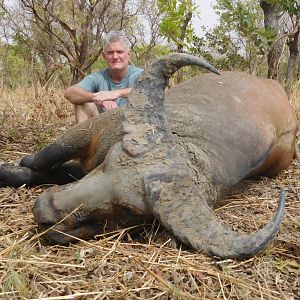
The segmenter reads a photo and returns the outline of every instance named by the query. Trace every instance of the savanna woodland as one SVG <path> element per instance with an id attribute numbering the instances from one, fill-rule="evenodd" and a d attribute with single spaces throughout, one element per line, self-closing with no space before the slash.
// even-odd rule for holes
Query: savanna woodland
<path id="1" fill-rule="evenodd" d="M 13 162 L 25 155 L 39 150 L 75 124 L 73 108 L 63 97 L 64 89 L 69 85 L 78 82 L 84 75 L 105 65 L 101 58 L 103 34 L 113 29 L 125 31 L 130 39 L 133 63 L 143 68 L 154 59 L 170 52 L 186 52 L 203 57 L 220 70 L 240 70 L 279 81 L 286 91 L 298 117 L 300 117 L 300 0 L 235 1 L 221 0 L 211 1 L 217 17 L 214 27 L 207 27 L 204 21 L 202 28 L 194 28 L 207 13 L 200 1 L 184 0 L 63 0 L 0 0 L 0 81 L 0 162 Z M 174 242 L 159 224 L 145 224 L 132 228 L 117 228 L 104 231 L 92 240 L 82 241 L 68 246 L 46 245 L 33 219 L 31 209 L 36 198 L 47 186 L 11 188 L 0 188 L 0 299 L 7 299 L 300 299 L 300 162 L 296 157 L 288 169 L 276 177 L 245 180 L 233 189 L 216 212 L 225 224 L 242 232 L 253 232 L 269 221 L 277 205 L 279 192 L 284 187 L 287 191 L 286 213 L 279 235 L 265 251 L 246 261 L 219 260 L 180 246 L 175 247 Z M 172 77 L 170 86 L 197 74 L 199 70 L 195 68 L 185 68 Z"/>

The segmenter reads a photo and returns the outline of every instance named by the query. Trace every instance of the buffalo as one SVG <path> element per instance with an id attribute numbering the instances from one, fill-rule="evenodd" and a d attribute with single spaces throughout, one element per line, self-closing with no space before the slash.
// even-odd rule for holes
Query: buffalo
<path id="1" fill-rule="evenodd" d="M 243 259 L 254 255 L 265 248 L 276 236 L 284 217 L 285 191 L 281 193 L 277 210 L 269 223 L 255 233 L 241 234 L 230 229 L 219 220 L 211 208 L 219 204 L 226 192 L 241 180 L 253 176 L 274 176 L 288 167 L 294 156 L 297 127 L 297 119 L 284 91 L 278 83 L 241 72 L 219 72 L 203 59 L 187 54 L 174 53 L 161 58 L 154 62 L 145 70 L 129 97 L 130 106 L 118 108 L 76 125 L 65 132 L 60 138 L 37 153 L 23 157 L 18 164 L 1 164 L 0 169 L 0 186 L 37 185 L 47 183 L 58 184 L 44 191 L 34 204 L 33 211 L 34 217 L 41 229 L 46 229 L 46 237 L 56 243 L 67 244 L 77 239 L 91 238 L 99 232 L 99 223 L 105 220 L 129 222 L 138 222 L 155 218 L 180 241 L 192 248 L 216 257 Z M 169 79 L 176 70 L 187 65 L 197 65 L 213 72 L 199 75 L 164 92 Z"/>

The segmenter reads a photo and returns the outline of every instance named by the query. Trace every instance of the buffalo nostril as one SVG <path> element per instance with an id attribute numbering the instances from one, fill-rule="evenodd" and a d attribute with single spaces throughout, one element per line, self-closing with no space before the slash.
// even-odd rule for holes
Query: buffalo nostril
<path id="1" fill-rule="evenodd" d="M 48 197 L 48 193 L 44 193 L 36 200 L 32 209 L 33 214 L 34 218 L 38 225 L 46 224 L 49 228 L 50 223 L 52 225 L 58 222 L 60 219 L 55 211 L 51 197 Z"/>

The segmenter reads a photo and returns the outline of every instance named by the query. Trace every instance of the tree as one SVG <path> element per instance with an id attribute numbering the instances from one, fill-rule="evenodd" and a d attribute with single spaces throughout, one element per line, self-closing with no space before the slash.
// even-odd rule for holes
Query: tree
<path id="1" fill-rule="evenodd" d="M 256 74 L 260 72 L 259 67 L 264 61 L 269 47 L 269 41 L 273 39 L 274 33 L 263 29 L 263 14 L 256 0 L 235 1 L 223 0 L 217 0 L 214 7 L 219 17 L 219 24 L 211 30 L 206 33 L 205 38 L 202 42 L 204 46 L 200 48 L 205 50 L 205 55 L 212 55 L 215 61 L 216 66 L 222 69 L 236 69 L 247 70 L 251 73 Z M 196 45 L 192 48 L 196 51 L 200 47 Z"/>
<path id="2" fill-rule="evenodd" d="M 194 32 L 193 26 L 191 22 L 193 15 L 197 8 L 197 7 L 192 0 L 158 0 L 157 3 L 159 9 L 163 16 L 160 25 L 160 32 L 169 42 L 171 41 L 175 43 L 177 52 L 183 52 L 184 47 L 188 47 L 193 38 Z"/>
<path id="3" fill-rule="evenodd" d="M 292 88 L 292 84 L 294 79 L 294 75 L 296 71 L 296 67 L 300 65 L 300 56 L 299 52 L 300 44 L 300 17 L 296 16 L 292 21 L 294 29 L 294 30 L 288 38 L 288 42 L 289 52 L 290 56 L 289 57 L 287 70 L 286 79 L 286 89 L 288 93 L 290 93 Z"/>
<path id="4" fill-rule="evenodd" d="M 155 0 L 150 1 L 148 0 L 139 0 L 139 15 L 135 19 L 134 25 L 127 28 L 128 32 L 129 32 L 128 37 L 131 42 L 132 46 L 132 56 L 134 60 L 139 62 L 139 64 L 145 66 L 149 64 L 153 58 L 156 58 L 170 52 L 168 45 L 163 43 L 163 38 L 160 33 L 160 25 L 163 18 L 163 14 L 161 13 Z"/>
<path id="5" fill-rule="evenodd" d="M 265 24 L 265 29 L 271 28 L 276 31 L 276 38 L 274 41 L 268 56 L 268 63 L 269 67 L 268 76 L 270 78 L 278 78 L 278 67 L 280 58 L 283 52 L 283 48 L 285 44 L 288 46 L 289 54 L 286 75 L 286 89 L 288 93 L 291 91 L 292 84 L 296 67 L 299 62 L 299 54 L 300 40 L 299 36 L 300 26 L 300 4 L 299 0 L 268 0 L 259 2 L 264 12 Z"/>
<path id="6" fill-rule="evenodd" d="M 214 28 L 206 33 L 205 39 L 195 37 L 192 49 L 194 53 L 199 53 L 205 56 L 219 68 L 224 69 L 247 69 L 250 73 L 263 74 L 267 73 L 267 77 L 279 80 L 286 83 L 286 91 L 290 92 L 300 58 L 299 50 L 300 46 L 300 4 L 299 0 L 267 0 L 263 1 L 249 0 L 237 0 L 233 1 L 225 0 L 217 0 L 215 7 L 216 11 L 219 16 L 220 23 Z"/>
<path id="7" fill-rule="evenodd" d="M 41 60 L 49 70 L 49 65 L 55 66 L 58 62 L 68 63 L 71 73 L 71 83 L 75 83 L 90 71 L 91 67 L 99 57 L 102 50 L 101 38 L 104 33 L 113 29 L 120 30 L 127 27 L 131 19 L 136 13 L 130 0 L 68 0 L 64 1 L 56 0 L 17 0 L 20 6 L 18 10 L 18 19 L 12 18 L 14 31 L 23 37 L 24 41 L 34 41 L 27 47 L 31 47 L 38 53 Z M 12 16 L 14 12 L 6 7 L 4 7 L 8 13 Z"/>
<path id="8" fill-rule="evenodd" d="M 0 1 L 0 51 L 0 70 L 1 82 L 2 84 L 13 88 L 19 85 L 24 84 L 29 78 L 27 69 L 30 67 L 28 63 L 31 60 L 26 60 L 30 51 L 16 44 L 12 45 L 8 43 L 11 39 L 11 33 L 8 24 L 10 20 L 9 16 L 3 8 L 2 10 L 3 1 Z"/>
<path id="9" fill-rule="evenodd" d="M 300 10 L 300 4 L 299 0 L 279 0 L 278 3 L 281 8 L 281 10 L 287 13 L 290 19 L 289 26 L 289 31 L 287 34 L 287 43 L 289 50 L 289 56 L 286 77 L 286 89 L 289 94 L 292 88 L 292 84 L 294 79 L 294 75 L 296 71 L 296 67 L 300 65 Z"/>
<path id="10" fill-rule="evenodd" d="M 268 78 L 277 79 L 278 77 L 278 71 L 279 63 L 283 53 L 283 49 L 285 44 L 285 37 L 282 37 L 282 27 L 280 21 L 282 13 L 278 4 L 279 3 L 273 3 L 266 1 L 260 1 L 260 5 L 264 13 L 264 24 L 266 31 L 274 31 L 274 41 L 270 41 L 270 49 L 268 53 Z"/>

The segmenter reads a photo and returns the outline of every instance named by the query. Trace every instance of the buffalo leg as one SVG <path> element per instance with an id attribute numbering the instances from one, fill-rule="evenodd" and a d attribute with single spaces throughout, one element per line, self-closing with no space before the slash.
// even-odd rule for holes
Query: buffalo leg
<path id="1" fill-rule="evenodd" d="M 0 187 L 10 186 L 13 187 L 19 187 L 23 185 L 34 186 L 44 184 L 56 184 L 60 185 L 72 182 L 81 179 L 85 174 L 77 163 L 66 163 L 62 165 L 52 169 L 48 172 L 36 171 L 26 167 L 11 165 L 13 164 L 4 164 L 0 165 Z"/>
<path id="2" fill-rule="evenodd" d="M 34 154 L 28 155 L 23 157 L 20 162 L 20 166 L 29 168 L 33 170 L 40 171 L 49 171 L 49 169 L 53 168 L 66 162 L 72 159 L 78 158 L 82 150 L 70 143 L 66 143 L 60 140 L 59 140 L 49 145 L 40 151 Z"/>

